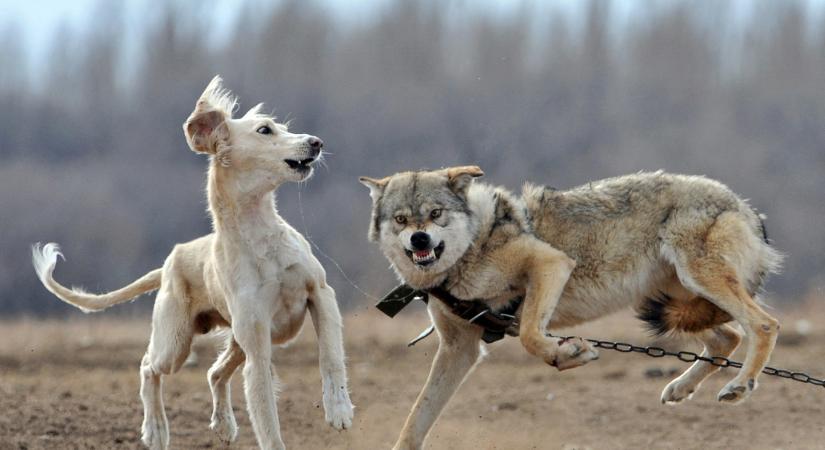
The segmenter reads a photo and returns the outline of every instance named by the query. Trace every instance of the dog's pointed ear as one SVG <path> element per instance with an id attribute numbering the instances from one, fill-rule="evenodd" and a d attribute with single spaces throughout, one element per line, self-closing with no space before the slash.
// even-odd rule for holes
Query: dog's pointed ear
<path id="1" fill-rule="evenodd" d="M 215 76 L 199 98 L 193 111 L 185 122 L 183 127 L 187 142 L 193 151 L 202 153 L 215 154 L 219 143 L 228 141 L 229 133 L 226 120 L 230 118 L 236 101 L 227 90 L 222 87 L 222 78 Z"/>
<path id="2" fill-rule="evenodd" d="M 264 103 L 259 103 L 246 112 L 243 117 L 246 118 L 259 114 L 262 109 L 264 105 Z"/>
<path id="3" fill-rule="evenodd" d="M 386 177 L 382 179 L 376 179 L 364 176 L 359 177 L 359 182 L 364 185 L 370 189 L 370 196 L 374 201 L 381 197 L 385 188 L 389 182 L 390 177 Z"/>
<path id="4" fill-rule="evenodd" d="M 465 195 L 474 178 L 480 177 L 484 175 L 483 171 L 477 166 L 460 166 L 445 169 L 445 171 L 449 186 L 452 191 L 460 195 Z"/>

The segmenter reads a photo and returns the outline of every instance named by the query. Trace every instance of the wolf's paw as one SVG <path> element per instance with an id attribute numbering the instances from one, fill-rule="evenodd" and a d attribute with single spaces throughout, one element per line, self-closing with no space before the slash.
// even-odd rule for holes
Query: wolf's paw
<path id="1" fill-rule="evenodd" d="M 325 419 L 327 423 L 336 429 L 340 430 L 347 429 L 352 427 L 353 413 L 353 407 L 348 394 L 345 388 L 341 387 L 334 392 L 324 392 L 323 401 L 325 412 Z"/>
<path id="2" fill-rule="evenodd" d="M 719 393 L 717 397 L 718 401 L 733 404 L 737 404 L 743 401 L 750 396 L 751 392 L 756 388 L 756 383 L 754 379 L 750 379 L 746 381 L 735 378 L 727 384 Z"/>
<path id="3" fill-rule="evenodd" d="M 693 383 L 687 382 L 679 378 L 672 381 L 666 386 L 661 395 L 661 402 L 664 404 L 674 404 L 679 403 L 685 400 L 689 400 L 693 395 L 698 386 Z"/>
<path id="4" fill-rule="evenodd" d="M 236 439 L 238 430 L 234 415 L 231 410 L 227 413 L 221 414 L 213 414 L 209 428 L 213 430 L 224 444 L 228 445 Z"/>
<path id="5" fill-rule="evenodd" d="M 598 351 L 588 342 L 578 337 L 571 338 L 561 338 L 558 343 L 558 348 L 552 360 L 547 363 L 555 367 L 560 371 L 570 369 L 581 366 L 592 360 L 597 360 L 599 356 Z"/>

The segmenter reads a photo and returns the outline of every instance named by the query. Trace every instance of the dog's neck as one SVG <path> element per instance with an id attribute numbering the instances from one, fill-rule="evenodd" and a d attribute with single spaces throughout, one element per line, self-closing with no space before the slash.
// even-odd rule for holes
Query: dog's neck
<path id="1" fill-rule="evenodd" d="M 249 233 L 254 230 L 268 230 L 279 227 L 284 222 L 276 210 L 274 192 L 279 185 L 251 185 L 230 168 L 223 167 L 218 163 L 213 163 L 210 167 L 208 175 L 207 192 L 209 208 L 213 221 L 213 227 L 215 232 L 226 235 L 249 239 Z"/>

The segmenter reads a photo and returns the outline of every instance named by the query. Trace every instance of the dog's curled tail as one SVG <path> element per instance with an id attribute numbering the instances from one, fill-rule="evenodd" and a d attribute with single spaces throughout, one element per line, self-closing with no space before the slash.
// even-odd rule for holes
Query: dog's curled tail
<path id="1" fill-rule="evenodd" d="M 161 283 L 162 269 L 155 269 L 132 283 L 120 289 L 104 294 L 95 294 L 87 293 L 78 288 L 67 288 L 54 280 L 53 273 L 58 257 L 64 258 L 57 243 L 49 243 L 42 245 L 37 243 L 32 246 L 32 261 L 38 277 L 45 287 L 63 301 L 77 307 L 86 313 L 102 310 L 114 305 L 126 302 L 144 293 L 158 289 Z"/>

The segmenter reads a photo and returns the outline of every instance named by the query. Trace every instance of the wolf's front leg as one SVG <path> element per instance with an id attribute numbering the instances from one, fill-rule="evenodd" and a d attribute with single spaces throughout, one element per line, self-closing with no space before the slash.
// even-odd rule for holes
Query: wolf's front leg
<path id="1" fill-rule="evenodd" d="M 336 301 L 334 289 L 324 284 L 317 288 L 315 294 L 310 298 L 309 309 L 318 338 L 319 352 L 319 364 L 322 378 L 323 394 L 323 403 L 325 410 L 326 422 L 338 430 L 352 427 L 353 409 L 348 392 L 344 350 L 342 334 L 343 325 Z"/>
<path id="2" fill-rule="evenodd" d="M 525 269 L 528 279 L 527 291 L 521 313 L 519 334 L 522 344 L 529 353 L 542 359 L 559 370 L 564 370 L 580 366 L 592 360 L 598 359 L 598 352 L 586 341 L 580 338 L 562 339 L 549 339 L 545 334 L 550 320 L 569 277 L 575 266 L 575 261 L 547 244 L 537 242 L 530 246 L 530 250 L 526 254 Z"/>
<path id="3" fill-rule="evenodd" d="M 409 415 L 400 436 L 393 449 L 398 450 L 416 450 L 422 448 L 426 436 L 443 409 L 477 361 L 480 353 L 481 328 L 465 322 L 457 322 L 455 318 L 446 316 L 449 313 L 442 310 L 442 306 L 436 302 L 430 302 L 430 312 L 439 337 L 439 347 L 434 359 L 428 378 Z"/>

